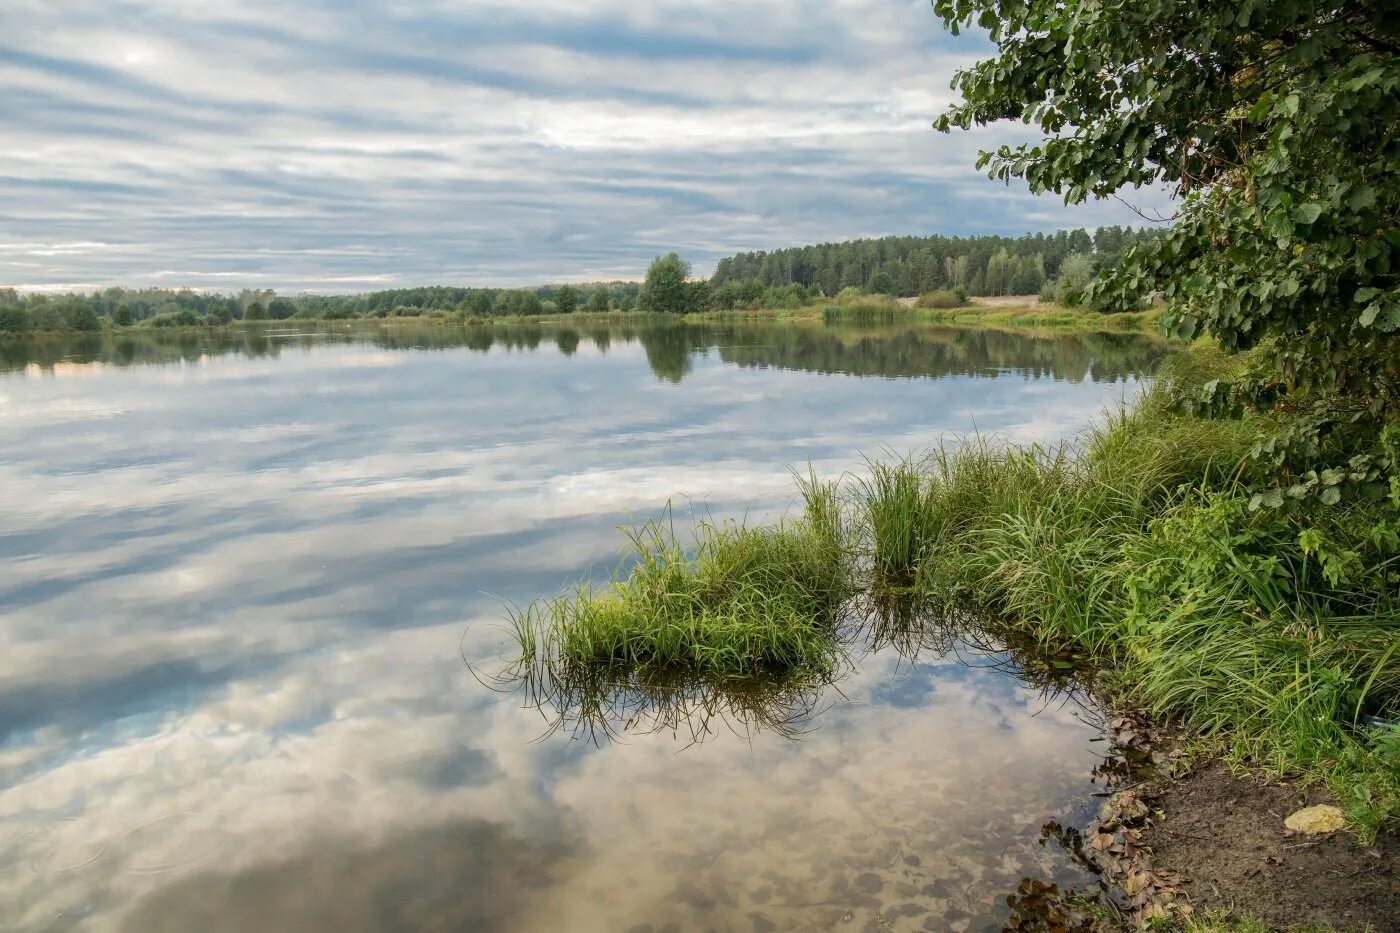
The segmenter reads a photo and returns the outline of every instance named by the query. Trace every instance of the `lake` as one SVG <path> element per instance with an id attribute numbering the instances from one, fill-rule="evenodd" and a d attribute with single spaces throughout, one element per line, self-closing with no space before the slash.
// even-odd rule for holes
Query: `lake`
<path id="1" fill-rule="evenodd" d="M 705 701 L 609 722 L 611 737 L 482 685 L 504 651 L 503 610 L 608 575 L 620 559 L 624 527 L 670 512 L 680 527 L 700 516 L 772 521 L 794 502 L 793 469 L 835 477 L 873 457 L 906 453 L 974 431 L 1021 441 L 1062 439 L 1145 384 L 1161 346 L 1129 335 L 1036 336 L 916 325 L 685 324 L 626 321 L 578 326 L 293 326 L 251 333 L 161 334 L 0 344 L 0 927 L 17 930 L 626 930 L 1002 929 L 1022 877 L 1082 886 L 1092 879 L 1040 832 L 1047 820 L 1081 824 L 1093 810 L 1099 731 L 1074 698 L 1019 676 L 1009 655 L 953 637 L 861 649 L 840 682 L 776 700 L 772 717 Z"/>

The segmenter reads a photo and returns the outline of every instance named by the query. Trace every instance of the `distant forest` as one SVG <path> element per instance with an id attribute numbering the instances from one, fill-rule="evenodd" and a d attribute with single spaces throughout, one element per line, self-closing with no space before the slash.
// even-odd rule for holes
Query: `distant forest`
<path id="1" fill-rule="evenodd" d="M 710 283 L 716 294 L 754 281 L 766 288 L 794 284 L 817 289 L 829 297 L 846 288 L 858 288 L 873 293 L 912 296 L 936 290 L 961 289 L 974 296 L 1034 295 L 1059 276 L 1064 261 L 1075 254 L 1093 259 L 1095 267 L 1115 267 L 1126 250 L 1141 240 L 1158 235 L 1153 231 L 1105 225 L 1092 234 L 1083 229 L 1011 237 L 993 236 L 951 237 L 939 235 L 925 237 L 896 236 L 745 253 L 721 260 Z"/>
<path id="2" fill-rule="evenodd" d="M 826 298 L 864 295 L 913 296 L 942 290 L 966 297 L 1039 294 L 1066 304 L 1077 304 L 1096 269 L 1115 266 L 1128 248 L 1156 232 L 1104 226 L 1092 234 L 1082 229 L 1016 237 L 896 236 L 738 254 L 721 260 L 709 281 L 691 281 L 671 291 L 678 296 L 670 307 L 657 300 L 667 289 L 648 289 L 640 282 L 611 282 L 519 288 L 429 286 L 344 295 L 280 295 L 270 290 L 245 290 L 235 295 L 172 289 L 112 287 L 89 294 L 21 294 L 12 289 L 0 289 L 0 333 L 87 331 L 138 324 L 151 327 L 218 325 L 237 320 L 333 319 L 403 317 L 527 316 L 585 311 L 687 311 L 801 307 Z M 673 255 L 670 273 L 683 276 L 689 267 Z"/>

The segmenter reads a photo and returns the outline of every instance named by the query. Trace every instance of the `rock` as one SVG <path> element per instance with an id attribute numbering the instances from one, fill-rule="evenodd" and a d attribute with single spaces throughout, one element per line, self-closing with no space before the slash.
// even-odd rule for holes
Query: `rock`
<path id="1" fill-rule="evenodd" d="M 1317 805 L 1297 810 L 1285 819 L 1285 826 L 1291 830 L 1311 835 L 1325 835 L 1342 828 L 1345 824 L 1345 819 L 1340 809 L 1330 805 Z"/>

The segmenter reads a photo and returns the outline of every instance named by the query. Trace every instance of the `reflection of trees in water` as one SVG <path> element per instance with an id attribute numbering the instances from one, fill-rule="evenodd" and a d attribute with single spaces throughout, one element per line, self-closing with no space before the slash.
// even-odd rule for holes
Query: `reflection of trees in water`
<path id="1" fill-rule="evenodd" d="M 991 376 L 1005 372 L 1075 381 L 1116 381 L 1145 375 L 1163 352 L 1162 344 L 1135 334 L 1077 334 L 1048 337 L 1007 332 L 931 326 L 867 327 L 797 323 L 695 323 L 670 319 L 590 323 L 586 336 L 600 352 L 618 343 L 640 343 L 653 372 L 661 379 L 678 383 L 693 371 L 694 357 L 717 348 L 721 360 L 737 366 L 885 377 Z M 0 372 L 35 365 L 47 370 L 60 363 L 102 363 L 120 366 L 171 363 L 232 354 L 256 359 L 315 345 L 367 345 L 389 350 L 538 351 L 548 341 L 566 357 L 577 352 L 584 338 L 573 326 L 532 323 L 439 325 L 344 329 L 309 326 L 291 332 L 266 329 L 160 332 L 156 331 L 0 342 Z"/>
<path id="2" fill-rule="evenodd" d="M 566 356 L 573 356 L 580 343 L 580 336 L 576 330 L 566 327 L 558 330 L 555 336 L 555 343 L 561 353 Z"/>
<path id="3" fill-rule="evenodd" d="M 764 342 L 747 345 L 736 332 L 734 342 L 720 349 L 721 358 L 736 365 L 873 376 L 896 377 L 1015 374 L 1052 377 L 1068 381 L 1114 381 L 1143 376 L 1162 353 L 1161 344 L 1137 334 L 1070 334 L 1045 337 L 993 330 L 907 327 L 866 333 L 845 332 L 840 328 L 786 332 L 779 330 L 761 335 Z"/>
<path id="4" fill-rule="evenodd" d="M 696 340 L 691 328 L 683 325 L 649 327 L 639 334 L 639 339 L 644 348 L 649 366 L 658 378 L 678 384 L 693 368 L 692 358 L 695 354 L 710 344 Z"/>

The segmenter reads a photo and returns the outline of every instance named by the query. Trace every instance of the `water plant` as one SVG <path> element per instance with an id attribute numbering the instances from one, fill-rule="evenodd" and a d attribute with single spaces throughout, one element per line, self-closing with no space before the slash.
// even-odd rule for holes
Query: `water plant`
<path id="1" fill-rule="evenodd" d="M 629 672 L 679 670 L 711 676 L 740 677 L 795 670 L 816 672 L 833 670 L 839 655 L 837 629 L 852 588 L 844 550 L 846 538 L 835 487 L 806 476 L 799 483 L 803 504 L 801 515 L 767 527 L 750 527 L 738 522 L 700 522 L 688 547 L 679 539 L 669 518 L 649 523 L 630 532 L 630 566 L 603 587 L 581 586 L 565 596 L 537 602 L 511 614 L 509 625 L 521 649 L 518 665 L 546 665 L 558 673 L 560 668 L 612 668 Z"/>

